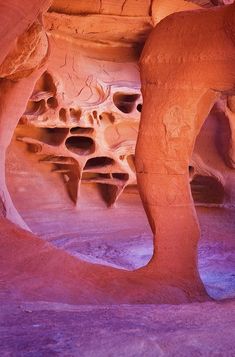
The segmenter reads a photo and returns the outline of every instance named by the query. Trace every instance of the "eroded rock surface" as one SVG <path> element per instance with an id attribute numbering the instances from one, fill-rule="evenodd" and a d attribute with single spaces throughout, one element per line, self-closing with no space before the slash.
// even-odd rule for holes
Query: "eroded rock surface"
<path id="1" fill-rule="evenodd" d="M 125 343 L 116 348 L 112 345 L 122 339 L 124 330 L 120 329 L 120 340 L 111 334 L 112 344 L 93 344 L 90 348 L 74 348 L 75 339 L 65 347 L 63 339 L 51 336 L 52 340 L 44 342 L 45 349 L 20 346 L 20 353 L 55 353 L 59 355 L 67 348 L 72 355 L 90 355 L 98 348 L 100 354 L 124 355 L 189 354 L 233 353 L 233 333 L 226 332 L 223 345 L 212 348 L 210 329 L 226 313 L 226 324 L 233 327 L 234 322 L 228 313 L 233 307 L 233 301 L 219 305 L 207 302 L 202 305 L 179 306 L 179 315 L 172 314 L 172 305 L 210 300 L 208 293 L 215 298 L 232 298 L 234 294 L 234 250 L 232 217 L 235 203 L 234 168 L 234 65 L 235 51 L 233 35 L 234 5 L 224 6 L 232 1 L 170 1 L 166 0 L 150 1 L 53 1 L 21 2 L 11 1 L 0 6 L 0 29 L 2 49 L 0 59 L 0 145 L 1 149 L 0 170 L 1 297 L 5 302 L 4 327 L 17 332 L 18 326 L 13 317 L 9 322 L 9 305 L 27 329 L 31 326 L 21 313 L 16 314 L 17 304 L 30 312 L 38 309 L 44 312 L 39 324 L 34 323 L 31 329 L 48 320 L 52 324 L 61 320 L 54 318 L 54 309 L 58 309 L 73 330 L 73 322 L 65 311 L 63 303 L 80 314 L 83 304 L 90 304 L 89 311 L 93 313 L 99 327 L 104 331 L 103 319 L 100 323 L 95 305 L 132 304 L 123 314 L 144 314 L 152 337 L 138 337 L 144 333 L 136 327 L 136 322 L 131 317 L 131 335 L 129 329 L 130 318 L 124 318 L 128 333 Z M 188 333 L 188 341 L 199 338 L 205 342 L 205 349 L 196 342 L 185 343 L 185 330 L 180 327 L 200 313 L 200 322 L 204 324 L 213 313 L 217 316 L 198 334 Z M 171 316 L 167 321 L 164 332 L 161 336 L 155 321 L 149 318 L 146 304 L 169 304 L 162 309 Z M 199 233 L 193 199 L 196 204 L 208 207 L 198 209 L 203 237 L 199 252 L 200 274 L 205 286 L 201 282 L 197 266 L 197 248 Z M 166 332 L 172 336 L 172 328 L 179 338 L 183 332 L 184 342 L 179 346 L 173 342 L 165 348 Z M 135 166 L 141 195 L 154 236 L 152 245 L 151 233 L 138 196 Z M 15 339 L 12 346 L 4 340 L 2 354 L 15 353 Z M 116 328 L 118 322 L 108 307 L 109 327 Z M 138 60 L 148 37 L 141 61 L 142 91 L 140 83 Z M 28 226 L 41 238 L 19 228 Z M 161 308 L 151 306 L 151 310 L 161 315 Z M 103 202 L 109 207 L 117 203 L 117 209 L 108 209 Z M 175 318 L 181 323 L 173 328 Z M 211 231 L 213 219 L 217 222 Z M 45 314 L 45 305 L 51 312 Z M 196 322 L 190 329 L 198 328 Z M 34 338 L 43 338 L 39 333 Z"/>

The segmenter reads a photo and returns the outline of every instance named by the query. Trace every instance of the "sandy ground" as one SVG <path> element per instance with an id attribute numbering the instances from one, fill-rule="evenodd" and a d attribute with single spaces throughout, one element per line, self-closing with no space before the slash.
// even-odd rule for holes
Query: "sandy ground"
<path id="1" fill-rule="evenodd" d="M 235 353 L 235 302 L 194 304 L 177 306 L 156 305 L 108 306 L 73 306 L 64 304 L 40 302 L 32 303 L 12 301 L 5 302 L 0 311 L 1 323 L 0 332 L 0 349 L 2 357 L 49 357 L 53 356 L 84 357 L 121 357 L 158 357 L 165 356 L 186 357 L 190 356 L 221 357 L 233 357 Z"/>
<path id="2" fill-rule="evenodd" d="M 37 218 L 25 216 L 27 222 L 34 232 L 57 247 L 66 251 L 70 254 L 89 262 L 98 263 L 124 269 L 133 270 L 145 265 L 150 259 L 152 255 L 152 235 L 138 196 L 132 197 L 131 204 L 127 193 L 119 202 L 118 207 L 111 209 L 93 208 L 92 213 L 90 209 L 79 210 L 67 209 L 56 210 L 50 209 L 37 212 Z M 200 274 L 210 296 L 216 299 L 230 298 L 235 296 L 235 210 L 230 208 L 215 208 L 197 207 L 197 212 L 200 223 L 202 237 L 199 244 L 199 266 Z M 66 231 L 64 227 L 62 222 L 66 222 Z M 38 218 L 42 216 L 41 225 Z"/>

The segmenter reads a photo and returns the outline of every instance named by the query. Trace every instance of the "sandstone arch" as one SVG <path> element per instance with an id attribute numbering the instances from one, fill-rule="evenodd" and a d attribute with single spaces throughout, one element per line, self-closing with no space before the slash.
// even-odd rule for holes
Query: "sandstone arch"
<path id="1" fill-rule="evenodd" d="M 136 154 L 136 164 L 140 188 L 145 206 L 154 234 L 160 231 L 157 237 L 153 259 L 147 267 L 133 272 L 128 272 L 91 265 L 78 260 L 71 259 L 65 253 L 63 256 L 67 266 L 73 266 L 67 274 L 61 266 L 57 269 L 53 264 L 53 257 L 58 255 L 58 251 L 50 246 L 46 251 L 43 243 L 38 241 L 30 234 L 26 235 L 25 246 L 30 245 L 36 262 L 40 261 L 40 254 L 46 255 L 46 269 L 42 271 L 39 263 L 36 269 L 39 276 L 43 280 L 53 267 L 50 283 L 54 286 L 60 274 L 64 274 L 68 290 L 72 291 L 72 302 L 83 303 L 88 301 L 92 303 L 141 302 L 179 303 L 204 298 L 205 292 L 199 278 L 196 265 L 197 255 L 196 247 L 199 235 L 189 188 L 188 166 L 195 139 L 204 119 L 220 92 L 227 92 L 233 87 L 234 45 L 228 36 L 231 32 L 232 15 L 235 6 L 227 8 L 192 13 L 190 12 L 175 14 L 160 23 L 147 42 L 141 62 L 144 104 L 138 111 L 142 113 L 142 121 Z M 41 67 L 42 57 L 35 67 L 37 69 L 25 79 L 25 71 L 20 72 L 22 78 L 3 79 L 1 83 L 4 94 L 2 98 L 3 109 L 1 117 L 1 133 L 9 133 L 1 139 L 3 155 L 2 172 L 3 201 L 1 205 L 2 213 L 13 221 L 23 226 L 9 198 L 4 179 L 4 155 L 14 128 L 24 109 L 36 82 L 46 69 Z M 135 110 L 131 99 L 126 97 L 126 90 L 122 89 L 122 96 L 118 98 L 118 108 L 129 112 Z M 12 242 L 18 247 L 17 237 L 24 238 L 24 233 L 12 227 L 10 223 L 3 219 L 2 226 L 13 235 Z M 99 119 L 96 111 L 92 111 L 90 122 L 102 120 L 106 123 L 112 122 L 114 118 L 106 113 Z M 75 121 L 80 119 L 80 109 L 71 107 L 69 113 Z M 46 102 L 51 109 L 57 107 L 59 101 L 51 95 Z M 89 129 L 89 136 L 92 128 L 76 127 L 71 128 L 70 133 L 77 135 L 82 130 L 85 138 L 84 129 Z M 114 172 L 115 180 L 127 182 L 128 177 L 119 172 Z M 65 123 L 67 119 L 67 111 L 63 106 L 60 110 L 60 120 Z M 61 165 L 58 169 L 64 171 L 65 157 L 60 155 L 60 163 L 55 156 L 55 163 Z M 208 59 L 220 75 L 214 78 L 212 71 L 208 71 Z M 54 291 L 39 292 L 39 296 L 54 298 Z M 217 58 L 214 50 L 219 38 L 221 47 Z M 11 261 L 13 268 L 22 263 L 19 255 L 15 261 Z M 178 32 L 184 41 L 175 48 Z M 77 196 L 72 186 L 69 191 L 75 201 Z M 119 194 L 111 191 L 110 197 L 113 202 Z M 12 106 L 13 99 L 18 97 L 21 92 L 21 100 Z M 79 176 L 77 166 L 71 176 Z M 198 23 L 197 31 L 191 26 L 192 22 Z M 34 250 L 34 243 L 40 246 L 39 252 Z M 208 18 L 213 20 L 208 32 Z M 11 125 L 5 120 L 8 114 L 11 119 Z M 70 147 L 74 145 L 74 139 L 69 140 Z M 157 155 L 152 155 L 156 148 L 157 137 Z M 155 45 L 155 34 L 157 38 L 157 49 Z M 94 161 L 89 161 L 88 165 L 94 165 Z M 138 100 L 135 92 L 132 98 Z M 63 295 L 63 288 L 57 293 Z M 197 63 L 202 63 L 202 67 L 198 68 Z M 189 49 L 192 45 L 190 53 L 184 51 Z M 76 30 L 75 18 L 73 25 Z M 97 159 L 94 155 L 90 160 Z M 24 282 L 20 288 L 24 289 Z"/>

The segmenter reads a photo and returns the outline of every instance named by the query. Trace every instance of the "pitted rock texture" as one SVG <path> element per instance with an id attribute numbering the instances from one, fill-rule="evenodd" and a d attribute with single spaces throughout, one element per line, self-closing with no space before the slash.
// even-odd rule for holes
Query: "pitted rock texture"
<path id="1" fill-rule="evenodd" d="M 19 140 L 26 142 L 30 152 L 35 152 L 40 160 L 51 163 L 51 169 L 59 172 L 72 200 L 77 204 L 81 183 L 98 183 L 103 198 L 110 206 L 116 201 L 126 187 L 135 185 L 134 153 L 142 103 L 137 62 L 142 47 L 153 25 L 172 12 L 194 9 L 199 6 L 206 7 L 219 4 L 204 1 L 186 2 L 178 1 L 173 4 L 150 1 L 139 2 L 127 1 L 118 4 L 108 1 L 97 2 L 81 1 L 62 2 L 54 1 L 48 13 L 44 13 L 43 20 L 40 16 L 28 30 L 19 36 L 10 52 L 1 66 L 2 77 L 16 80 L 28 75 L 34 68 L 43 64 L 50 53 L 49 66 L 37 83 L 16 133 Z M 220 163 L 214 167 L 201 150 L 199 155 L 196 150 L 189 166 L 191 185 L 195 202 L 214 204 L 232 204 L 234 197 L 234 190 L 231 184 L 231 172 Z M 229 130 L 233 133 L 233 121 L 229 120 L 228 130 L 222 129 L 229 137 Z M 228 150 L 232 163 L 233 134 L 229 138 L 231 144 Z M 168 130 L 170 136 L 175 135 L 175 122 Z M 45 30 L 50 38 L 50 49 L 48 50 L 48 42 Z M 29 44 L 31 44 L 31 55 L 26 52 Z M 174 170 L 171 163 L 167 170 Z M 230 118 L 232 114 L 227 111 L 226 115 Z M 213 131 L 212 137 L 218 135 Z M 117 20 L 119 25 L 117 30 Z"/>
<path id="2" fill-rule="evenodd" d="M 135 8 L 140 2 L 126 1 L 116 7 L 108 1 L 99 2 L 99 9 L 88 9 L 90 3 L 86 2 L 87 9 L 80 12 L 72 7 L 66 12 L 62 3 L 43 16 L 37 13 L 14 39 L 20 48 L 15 53 L 12 45 L 2 69 L 1 91 L 2 90 L 0 119 L 3 156 L 1 161 L 2 213 L 14 221 L 17 211 L 12 215 L 7 215 L 13 208 L 5 183 L 5 153 L 17 122 L 21 119 L 15 134 L 18 143 L 13 142 L 11 148 L 18 145 L 28 149 L 27 156 L 34 155 L 62 179 L 72 200 L 77 204 L 79 200 L 79 189 L 82 182 L 101 185 L 103 197 L 110 206 L 117 200 L 127 185 L 135 184 L 134 161 L 137 168 L 137 174 L 141 195 L 155 239 L 153 257 L 147 266 L 131 273 L 89 264 L 69 257 L 56 250 L 56 258 L 63 255 L 66 268 L 71 263 L 76 269 L 76 288 L 70 272 L 63 271 L 64 281 L 73 289 L 72 300 L 77 303 L 92 302 L 138 302 L 179 303 L 208 298 L 197 271 L 197 243 L 199 236 L 189 185 L 189 173 L 196 200 L 216 204 L 224 203 L 229 198 L 232 204 L 234 190 L 231 183 L 231 174 L 233 157 L 233 127 L 230 123 L 233 111 L 232 101 L 221 115 L 210 112 L 211 104 L 220 99 L 218 92 L 231 96 L 232 81 L 227 65 L 217 78 L 205 65 L 205 60 L 213 58 L 214 50 L 219 43 L 215 40 L 218 33 L 222 36 L 221 45 L 217 54 L 220 59 L 228 61 L 234 56 L 234 45 L 228 39 L 233 21 L 228 9 L 235 11 L 233 7 L 221 8 L 182 13 L 177 11 L 196 9 L 194 4 L 183 8 L 182 0 L 163 15 L 175 14 L 156 25 L 158 47 L 153 43 L 148 57 L 148 40 L 144 51 L 147 55 L 141 63 L 143 104 L 140 93 L 138 58 L 145 41 L 154 24 L 159 22 L 161 18 L 155 17 L 154 2 L 142 2 L 143 7 Z M 194 141 L 202 123 L 208 114 L 214 119 L 220 116 L 225 124 L 218 142 L 217 123 L 213 128 L 209 145 L 205 145 L 203 135 L 197 138 L 197 146 L 191 158 Z M 194 84 L 200 82 L 197 71 L 193 71 L 195 60 L 202 64 L 217 90 L 204 96 L 198 106 L 197 100 L 204 92 Z M 44 259 L 47 250 L 41 242 L 37 242 L 42 248 L 41 256 L 37 249 L 28 268 L 37 269 L 39 281 L 42 276 L 47 278 L 52 268 L 57 279 L 60 275 L 53 259 L 54 249 L 50 248 L 51 258 L 45 276 L 37 262 Z M 8 271 L 9 265 L 5 264 L 10 280 L 12 270 L 25 269 L 25 262 L 17 252 L 6 246 L 6 251 L 13 256 L 11 263 L 13 268 Z M 45 26 L 45 30 L 40 26 L 32 36 L 36 43 L 31 49 L 33 55 L 28 64 L 25 46 L 36 19 Z M 16 236 L 23 238 L 26 232 L 7 226 L 8 222 L 4 220 L 2 224 L 22 251 L 22 243 Z M 138 141 L 135 160 L 134 155 L 140 112 L 142 116 L 140 132 L 144 139 Z M 25 285 L 24 272 L 18 281 L 21 290 L 30 292 L 31 286 Z M 40 295 L 47 298 L 57 280 L 52 280 L 54 285 L 48 284 Z M 20 172 L 22 181 L 32 185 L 25 172 Z M 205 153 L 210 148 L 213 160 L 205 160 Z M 189 52 L 189 44 L 196 39 L 200 40 Z M 12 183 L 11 171 L 8 166 L 8 187 Z M 192 124 L 198 109 L 200 122 Z M 208 46 L 203 46 L 207 34 L 214 41 L 206 41 Z M 221 146 L 228 137 L 231 147 Z M 207 89 L 212 87 L 205 83 L 206 74 L 202 81 Z M 41 191 L 45 190 L 46 182 L 45 176 Z M 194 22 L 201 24 L 197 28 L 190 25 Z M 143 79 L 146 74 L 149 89 Z M 64 294 L 64 284 L 58 292 Z M 92 282 L 92 289 L 88 288 L 90 278 Z M 216 19 L 208 26 L 207 20 Z M 47 35 L 50 39 L 50 48 L 48 48 Z M 24 191 L 23 184 L 16 188 Z M 11 66 L 14 61 L 18 66 Z M 79 7 L 86 3 L 81 1 Z M 201 6 L 209 6 L 200 2 Z M 156 76 L 155 65 L 158 71 Z"/>
<path id="3" fill-rule="evenodd" d="M 90 76 L 81 66 L 81 61 L 85 61 L 85 57 L 79 57 L 79 70 L 67 78 L 67 64 L 58 71 L 45 71 L 37 83 L 29 101 L 25 112 L 16 129 L 14 139 L 26 144 L 30 155 L 35 154 L 40 162 L 48 163 L 52 171 L 59 173 L 71 199 L 78 206 L 81 184 L 96 184 L 104 201 L 110 206 L 116 202 L 127 186 L 136 187 L 136 177 L 134 161 L 134 156 L 142 105 L 142 98 L 139 86 L 138 73 L 134 64 L 128 66 L 133 72 L 130 82 L 125 81 L 126 70 L 125 65 L 113 65 L 95 60 L 90 60 Z M 204 125 L 197 139 L 194 151 L 188 168 L 191 188 L 195 204 L 216 205 L 233 205 L 235 200 L 233 181 L 234 173 L 232 165 L 233 159 L 233 114 L 222 98 L 213 108 Z M 109 76 L 103 77 L 105 66 L 119 73 L 119 79 L 111 83 L 112 71 Z M 173 119 L 168 127 L 168 135 L 173 138 L 180 129 Z M 175 172 L 172 163 L 165 162 L 166 171 Z M 76 64 L 76 58 L 72 57 L 74 71 Z M 70 57 L 65 55 L 66 61 Z M 174 111 L 168 115 L 174 115 Z M 102 74 L 100 68 L 104 70 Z"/>
<path id="4" fill-rule="evenodd" d="M 224 7 L 212 11 L 209 7 L 232 1 L 213 0 L 209 1 L 127 0 L 123 1 L 55 0 L 48 13 L 42 15 L 49 1 L 22 1 L 10 0 L 0 6 L 0 27 L 2 75 L 0 82 L 0 251 L 1 355 L 142 356 L 234 355 L 234 227 L 233 222 L 235 194 L 234 181 L 234 105 L 231 91 L 216 96 L 216 105 L 209 111 L 207 99 L 198 105 L 202 121 L 207 119 L 202 127 L 193 125 L 196 97 L 202 93 L 194 86 L 200 78 L 197 71 L 192 81 L 191 74 L 196 60 L 208 60 L 203 51 L 209 47 L 216 31 L 231 30 L 231 17 L 217 28 L 217 21 L 207 22 L 203 16 L 225 13 Z M 154 83 L 155 65 L 150 76 L 151 89 L 142 87 L 144 104 L 141 96 L 138 61 L 141 50 L 153 26 L 168 15 L 181 11 L 197 9 L 202 6 L 209 12 L 195 12 L 195 17 L 205 25 L 204 31 L 188 20 L 193 13 L 176 14 L 177 21 L 184 20 L 173 32 L 170 23 L 163 34 L 162 47 L 153 45 L 149 58 L 158 50 L 153 62 L 161 67 Z M 197 246 L 199 235 L 189 184 L 190 180 L 194 202 L 230 207 L 197 207 L 202 234 L 199 246 L 199 277 L 197 263 Z M 184 37 L 204 43 L 209 32 L 210 38 L 197 54 L 198 47 L 180 46 Z M 138 141 L 136 158 L 134 154 L 141 113 L 140 133 L 149 134 L 142 145 Z M 116 210 L 108 209 L 97 199 L 97 184 L 108 207 L 119 200 Z M 176 57 L 171 75 L 162 80 L 161 76 L 171 67 L 171 54 Z M 25 226 L 17 209 L 38 237 L 20 228 Z M 137 176 L 146 215 L 136 188 L 135 163 L 137 168 Z M 215 71 L 217 83 L 228 70 L 226 65 L 223 71 Z M 212 54 L 228 42 L 224 41 L 216 41 Z M 189 71 L 180 71 L 187 61 L 187 52 L 191 60 Z M 204 73 L 203 82 L 215 67 L 209 65 Z M 198 133 L 193 152 L 189 150 L 189 144 Z M 211 302 L 207 292 L 212 298 L 228 300 L 220 303 Z M 224 60 L 230 59 L 229 51 L 221 51 Z M 74 203 L 83 209 L 76 209 L 69 199 L 68 194 Z M 185 73 L 190 75 L 182 87 Z"/>
<path id="5" fill-rule="evenodd" d="M 141 97 L 137 80 L 138 73 L 134 64 L 130 68 L 136 76 L 136 82 L 125 80 L 123 70 L 125 66 L 108 65 L 113 71 L 108 73 L 104 63 L 90 62 L 96 71 L 104 72 L 99 77 L 95 77 L 95 73 L 82 73 L 80 67 L 76 72 L 76 64 L 81 65 L 80 61 L 73 57 L 74 74 L 69 74 L 69 81 L 65 77 L 68 73 L 65 68 L 60 74 L 54 77 L 53 72 L 46 71 L 39 80 L 31 97 L 24 115 L 21 119 L 16 131 L 17 140 L 27 143 L 29 151 L 38 155 L 39 160 L 51 164 L 52 170 L 60 173 L 72 200 L 76 203 L 79 196 L 79 188 L 81 183 L 99 183 L 104 200 L 110 205 L 114 203 L 127 185 L 132 185 L 136 184 L 134 164 L 134 153 L 138 130 L 141 106 Z M 110 81 L 115 70 L 122 75 L 123 79 Z"/>

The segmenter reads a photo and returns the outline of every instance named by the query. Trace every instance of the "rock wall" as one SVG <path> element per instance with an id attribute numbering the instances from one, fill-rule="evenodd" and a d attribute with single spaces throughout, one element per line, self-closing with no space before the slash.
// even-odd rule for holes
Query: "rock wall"
<path id="1" fill-rule="evenodd" d="M 23 7 L 13 0 L 5 4 L 1 4 L 1 24 L 0 28 L 2 45 L 0 75 L 1 98 L 0 119 L 0 132 L 1 154 L 0 163 L 1 169 L 0 173 L 1 191 L 0 190 L 1 210 L 0 215 L 6 216 L 16 223 L 25 228 L 27 228 L 14 206 L 9 195 L 5 182 L 5 159 L 7 147 L 10 143 L 14 130 L 21 116 L 24 112 L 26 106 L 36 81 L 41 74 L 40 70 L 48 56 L 48 43 L 46 34 L 42 26 L 38 20 L 43 12 L 49 7 L 50 1 L 25 2 Z"/>

